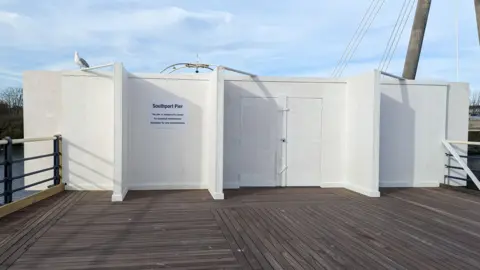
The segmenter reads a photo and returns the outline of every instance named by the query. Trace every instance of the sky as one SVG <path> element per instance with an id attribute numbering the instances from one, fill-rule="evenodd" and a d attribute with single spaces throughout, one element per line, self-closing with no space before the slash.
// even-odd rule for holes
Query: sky
<path id="1" fill-rule="evenodd" d="M 99 65 L 115 61 L 122 62 L 129 72 L 158 72 L 168 65 L 179 62 L 196 62 L 198 53 L 201 62 L 227 66 L 261 75 L 284 76 L 309 76 L 330 77 L 341 56 L 372 0 L 284 0 L 280 1 L 224 0 L 111 0 L 107 1 L 91 0 L 66 1 L 62 0 L 0 0 L 0 88 L 22 86 L 22 73 L 27 70 L 61 70 L 78 69 L 73 60 L 75 50 L 92 65 Z M 418 72 L 417 79 L 435 79 L 468 82 L 473 90 L 480 89 L 480 76 L 475 76 L 480 69 L 480 49 L 472 0 L 435 0 L 432 5 Z M 383 6 L 342 75 L 347 76 L 378 68 L 404 0 L 386 0 Z M 414 15 L 413 10 L 387 71 L 401 76 Z M 455 10 L 459 9 L 458 30 L 459 75 L 457 80 L 457 34 Z"/>

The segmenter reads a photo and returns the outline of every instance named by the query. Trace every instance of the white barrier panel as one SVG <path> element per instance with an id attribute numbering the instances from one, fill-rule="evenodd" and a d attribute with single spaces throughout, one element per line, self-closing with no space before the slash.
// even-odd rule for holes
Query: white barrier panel
<path id="1" fill-rule="evenodd" d="M 455 167 L 456 161 L 445 158 L 445 151 L 441 143 L 445 139 L 468 140 L 468 86 L 464 84 L 450 84 L 435 82 L 387 80 L 382 82 L 381 91 L 381 104 L 380 175 L 380 187 L 438 187 L 440 183 L 444 181 L 445 165 L 449 163 Z M 465 185 L 465 182 L 450 179 L 447 184 L 460 185 Z M 465 153 L 466 148 L 457 149 Z M 459 171 L 457 176 L 466 175 Z"/>
<path id="2" fill-rule="evenodd" d="M 346 188 L 371 197 L 376 197 L 380 196 L 379 189 L 379 141 L 380 132 L 379 128 L 380 116 L 380 94 L 379 83 L 380 73 L 376 71 L 357 76 L 348 78 L 347 82 L 346 122 L 345 157 L 346 155 Z"/>
<path id="3" fill-rule="evenodd" d="M 235 188 L 253 186 L 298 186 L 343 187 L 345 178 L 344 147 L 345 134 L 346 88 L 346 81 L 311 78 L 252 77 L 225 74 L 225 85 L 224 188 Z"/>
<path id="4" fill-rule="evenodd" d="M 467 141 L 468 132 L 468 85 L 388 79 L 379 84 L 379 71 L 342 79 L 296 78 L 222 74 L 222 67 L 211 73 L 174 75 L 152 74 L 129 74 L 120 63 L 115 63 L 113 72 L 88 71 L 56 72 L 26 72 L 25 77 L 25 137 L 36 137 L 61 133 L 64 142 L 63 169 L 67 189 L 113 191 L 112 201 L 122 201 L 128 189 L 208 189 L 214 199 L 223 199 L 223 189 L 253 186 L 292 186 L 345 187 L 368 196 L 379 197 L 379 186 L 390 187 L 438 186 L 444 179 L 446 163 L 455 166 L 456 160 L 446 158 L 441 141 L 445 139 Z M 26 145 L 25 156 L 32 156 L 49 152 L 51 144 Z M 26 164 L 25 173 L 49 166 L 50 160 L 38 160 Z M 26 178 L 26 184 L 48 178 L 41 174 Z M 456 146 L 458 154 L 466 150 L 466 146 Z"/>

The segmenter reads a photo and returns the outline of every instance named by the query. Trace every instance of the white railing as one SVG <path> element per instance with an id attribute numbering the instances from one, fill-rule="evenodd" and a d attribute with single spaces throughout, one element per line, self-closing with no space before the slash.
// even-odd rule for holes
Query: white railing
<path id="1" fill-rule="evenodd" d="M 453 144 L 457 144 L 476 145 L 480 145 L 480 142 L 459 141 L 453 141 L 445 140 L 441 143 L 443 143 L 445 147 L 458 163 L 471 179 L 474 182 L 478 189 L 480 189 L 480 182 L 475 175 L 468 166 L 452 145 Z"/>

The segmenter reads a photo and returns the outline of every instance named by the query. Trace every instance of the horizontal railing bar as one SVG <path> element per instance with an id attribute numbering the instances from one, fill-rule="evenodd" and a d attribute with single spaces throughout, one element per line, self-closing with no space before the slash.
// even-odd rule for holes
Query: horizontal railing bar
<path id="1" fill-rule="evenodd" d="M 446 178 L 450 178 L 458 180 L 467 181 L 469 181 L 467 179 L 458 177 L 445 175 Z"/>
<path id="2" fill-rule="evenodd" d="M 44 180 L 33 183 L 22 187 L 16 188 L 18 189 L 14 189 L 13 188 L 12 193 L 22 190 L 23 190 L 27 188 L 35 186 L 46 182 L 51 181 L 55 179 L 55 177 L 54 177 Z"/>
<path id="3" fill-rule="evenodd" d="M 480 155 L 458 155 L 462 158 L 475 159 L 480 159 Z M 449 154 L 446 153 L 446 156 L 453 157 L 453 155 Z"/>
<path id="4" fill-rule="evenodd" d="M 480 142 L 466 141 L 450 141 L 448 140 L 446 141 L 452 144 L 462 144 L 475 145 L 479 145 L 480 147 Z"/>
<path id="5" fill-rule="evenodd" d="M 31 160 L 43 158 L 48 157 L 54 156 L 56 154 L 54 153 L 50 153 L 52 154 L 47 154 L 38 156 L 30 157 L 21 159 L 13 160 L 12 163 L 17 163 L 26 161 Z"/>
<path id="6" fill-rule="evenodd" d="M 458 166 L 453 166 L 445 165 L 446 168 L 457 169 L 463 170 L 463 168 Z M 472 172 L 480 172 L 480 170 L 471 169 Z"/>
<path id="7" fill-rule="evenodd" d="M 459 169 L 463 170 L 463 168 L 458 166 L 453 166 L 445 165 L 446 168 Z"/>
<path id="8" fill-rule="evenodd" d="M 37 171 L 31 172 L 26 174 L 13 177 L 12 176 L 12 180 L 14 180 L 29 176 L 44 172 L 49 171 L 55 169 L 55 167 L 51 167 L 51 168 L 42 169 Z"/>
<path id="9" fill-rule="evenodd" d="M 53 136 L 49 137 L 42 137 L 32 138 L 14 139 L 12 140 L 12 144 L 17 144 L 29 142 L 49 141 L 54 140 L 57 138 Z"/>
<path id="10" fill-rule="evenodd" d="M 4 145 L 8 144 L 8 141 L 6 140 L 2 140 L 4 139 L 0 140 L 0 145 Z"/>

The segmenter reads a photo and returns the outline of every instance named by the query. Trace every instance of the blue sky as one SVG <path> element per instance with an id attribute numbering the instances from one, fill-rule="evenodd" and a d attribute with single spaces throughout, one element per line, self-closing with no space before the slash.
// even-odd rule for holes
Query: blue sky
<path id="1" fill-rule="evenodd" d="M 107 1 L 91 0 L 76 1 L 54 0 L 0 0 L 0 89 L 10 86 L 21 86 L 22 72 L 26 70 L 54 70 L 77 69 L 73 61 L 73 53 L 76 49 L 92 65 L 116 61 L 122 62 L 130 72 L 158 72 L 168 65 L 176 62 L 195 61 L 197 52 L 202 62 L 225 65 L 261 75 L 330 76 L 371 0 L 302 0 L 262 1 L 240 0 L 236 1 L 212 0 L 111 0 Z M 472 89 L 480 89 L 480 76 L 475 76 L 480 69 L 480 47 L 477 36 L 473 0 L 438 0 L 433 2 L 417 78 L 456 81 L 456 34 L 454 10 L 459 2 L 460 81 L 470 82 Z M 343 75 L 349 75 L 377 68 L 403 2 L 402 0 L 387 0 L 374 23 L 353 57 Z M 413 12 L 387 72 L 401 75 L 413 16 Z"/>

